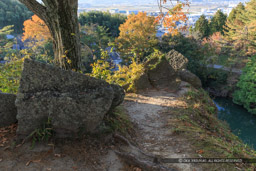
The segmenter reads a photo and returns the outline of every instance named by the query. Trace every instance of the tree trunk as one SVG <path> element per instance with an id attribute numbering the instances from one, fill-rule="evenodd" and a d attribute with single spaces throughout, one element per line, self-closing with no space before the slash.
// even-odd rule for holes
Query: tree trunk
<path id="1" fill-rule="evenodd" d="M 76 71 L 80 69 L 81 57 L 81 52 L 79 30 L 78 19 L 77 14 L 78 4 L 78 0 L 42 0 L 44 4 L 40 4 L 35 0 L 19 0 L 23 3 L 33 12 L 45 22 L 49 29 L 51 33 L 53 39 L 54 57 L 55 64 L 59 66 L 64 69 L 70 69 Z"/>

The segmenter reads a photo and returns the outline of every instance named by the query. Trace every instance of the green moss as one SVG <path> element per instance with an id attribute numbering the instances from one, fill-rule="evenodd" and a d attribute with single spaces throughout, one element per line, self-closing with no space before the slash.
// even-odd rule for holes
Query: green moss
<path id="1" fill-rule="evenodd" d="M 152 54 L 147 57 L 148 60 L 146 64 L 148 69 L 151 70 L 155 69 L 164 59 L 165 61 L 165 54 L 164 54 L 161 52 L 157 50 L 155 50 Z"/>

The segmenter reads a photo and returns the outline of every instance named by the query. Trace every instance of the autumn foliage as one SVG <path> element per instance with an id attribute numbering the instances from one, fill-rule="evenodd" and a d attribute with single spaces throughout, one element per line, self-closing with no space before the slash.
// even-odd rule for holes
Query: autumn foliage
<path id="1" fill-rule="evenodd" d="M 38 16 L 34 15 L 33 14 L 32 19 L 29 19 L 24 22 L 24 31 L 22 40 L 25 41 L 27 39 L 32 39 L 36 41 L 49 40 L 47 39 L 51 38 L 50 32 L 47 26 L 44 22 L 44 21 L 39 18 Z"/>
<path id="2" fill-rule="evenodd" d="M 177 35 L 180 31 L 184 31 L 188 28 L 185 26 L 177 27 L 176 23 L 179 22 L 183 22 L 185 23 L 188 19 L 184 10 L 185 7 L 189 7 L 189 0 L 179 1 L 178 0 L 176 5 L 173 4 L 172 0 L 160 0 L 159 5 L 160 11 L 161 9 L 161 14 L 157 17 L 156 18 L 155 22 L 159 24 L 161 24 L 166 28 L 169 30 L 167 31 L 173 35 Z M 168 10 L 167 14 L 165 14 L 163 13 L 163 9 L 167 9 Z M 168 2 L 170 3 L 172 7 L 170 9 Z"/>
<path id="3" fill-rule="evenodd" d="M 116 40 L 116 42 L 118 50 L 122 55 L 122 56 L 126 62 L 131 61 L 130 57 L 134 57 L 136 58 L 136 62 L 140 62 L 147 55 L 152 51 L 154 46 L 157 44 L 156 33 L 156 28 L 157 24 L 154 17 L 147 16 L 147 14 L 143 12 L 140 12 L 136 15 L 133 14 L 128 16 L 128 18 L 124 24 L 120 25 L 119 29 L 120 31 L 120 35 Z"/>
<path id="4" fill-rule="evenodd" d="M 202 42 L 202 45 L 207 45 L 214 50 L 214 53 L 219 55 L 220 54 L 222 49 L 221 50 L 223 40 L 223 36 L 222 36 L 221 32 L 215 32 L 217 33 L 212 33 L 214 34 L 208 37 L 209 38 L 204 38 Z"/>

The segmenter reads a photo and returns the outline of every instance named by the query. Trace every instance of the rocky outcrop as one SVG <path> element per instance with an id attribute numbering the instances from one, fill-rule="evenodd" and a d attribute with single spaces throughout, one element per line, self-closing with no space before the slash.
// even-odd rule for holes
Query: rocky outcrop
<path id="1" fill-rule="evenodd" d="M 181 80 L 186 82 L 190 84 L 194 87 L 197 88 L 201 88 L 202 86 L 201 80 L 194 74 L 189 71 L 185 69 L 183 69 L 179 71 L 178 74 Z"/>
<path id="2" fill-rule="evenodd" d="M 187 65 L 188 61 L 183 55 L 178 52 L 174 50 L 172 50 L 164 56 L 160 57 L 156 56 L 148 60 L 145 64 L 145 73 L 143 74 L 134 81 L 135 90 L 145 90 L 145 89 L 154 87 L 155 88 L 167 88 L 173 91 L 177 91 L 180 87 L 181 80 L 182 81 L 184 81 L 190 84 L 196 88 L 200 88 L 202 86 L 201 83 L 200 79 L 195 75 L 189 71 L 185 69 Z M 126 85 L 126 88 L 130 86 Z"/>
<path id="3" fill-rule="evenodd" d="M 137 77 L 131 84 L 133 85 L 133 89 L 129 91 L 130 84 L 127 84 L 122 87 L 128 92 L 132 91 L 136 91 L 135 92 L 152 88 L 163 89 L 169 89 L 169 90 L 174 92 L 178 91 L 181 87 L 181 81 L 186 82 L 196 88 L 201 88 L 202 86 L 201 80 L 195 75 L 186 69 L 187 63 L 188 63 L 188 59 L 178 52 L 174 50 L 171 50 L 170 52 L 165 55 L 159 56 L 154 56 L 149 59 L 148 60 L 144 65 L 144 73 Z"/>
<path id="4" fill-rule="evenodd" d="M 158 88 L 165 88 L 167 87 L 175 90 L 176 88 L 177 90 L 178 85 L 176 81 L 177 75 L 175 71 L 169 63 L 166 57 L 158 58 L 157 57 L 150 59 L 145 65 L 146 73 L 148 77 L 149 81 L 153 87 Z"/>
<path id="5" fill-rule="evenodd" d="M 18 118 L 18 124 L 17 135 L 22 139 L 36 129 L 41 127 L 49 119 L 51 119 L 52 128 L 55 132 L 57 137 L 71 137 L 75 136 L 82 131 L 83 132 L 94 132 L 97 127 L 102 121 L 105 114 L 111 109 L 122 103 L 124 96 L 124 90 L 119 86 L 115 85 L 111 85 L 104 81 L 71 71 L 66 71 L 56 67 L 38 62 L 27 59 L 24 62 L 24 69 L 22 73 L 19 90 L 17 96 L 16 104 L 18 111 L 17 120 Z"/>
<path id="6" fill-rule="evenodd" d="M 14 123 L 18 120 L 16 118 L 17 112 L 17 110 L 15 104 L 16 95 L 12 94 L 2 93 L 0 91 L 0 127 L 9 126 L 9 125 Z"/>

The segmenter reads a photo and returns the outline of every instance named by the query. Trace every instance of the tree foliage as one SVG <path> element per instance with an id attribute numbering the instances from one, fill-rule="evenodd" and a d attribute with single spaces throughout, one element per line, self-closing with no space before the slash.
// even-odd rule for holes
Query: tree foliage
<path id="1" fill-rule="evenodd" d="M 20 60 L 14 60 L 4 65 L 0 64 L 0 90 L 5 93 L 15 93 L 15 95 L 18 91 L 19 83 L 21 75 L 23 62 L 23 59 L 18 59 Z"/>
<path id="2" fill-rule="evenodd" d="M 206 15 L 201 15 L 200 17 L 196 22 L 195 26 L 194 31 L 197 31 L 201 34 L 202 38 L 207 37 L 211 34 L 210 33 L 209 23 L 205 16 Z"/>
<path id="3" fill-rule="evenodd" d="M 86 12 L 80 13 L 79 18 L 79 22 L 82 26 L 87 25 L 87 26 L 94 25 L 98 25 L 108 29 L 107 32 L 113 37 L 118 37 L 120 32 L 119 30 L 119 26 L 124 23 L 127 18 L 125 15 L 119 14 L 111 14 L 108 12 L 94 11 L 90 11 L 92 12 Z"/>
<path id="4" fill-rule="evenodd" d="M 28 41 L 32 41 L 39 42 L 48 41 L 48 39 L 51 39 L 51 35 L 49 30 L 47 26 L 44 22 L 44 21 L 39 18 L 38 16 L 34 15 L 33 14 L 32 19 L 29 19 L 24 22 L 24 29 L 22 40 L 24 41 L 28 39 L 30 40 Z"/>
<path id="5" fill-rule="evenodd" d="M 0 30 L 0 60 L 2 60 L 10 53 L 12 53 L 13 41 L 13 39 L 7 39 L 7 35 L 12 33 L 14 31 L 13 28 L 15 26 L 11 25 L 10 26 L 6 26 L 1 29 Z"/>
<path id="6" fill-rule="evenodd" d="M 125 23 L 120 26 L 120 35 L 116 40 L 117 48 L 120 53 L 123 60 L 127 63 L 131 62 L 131 58 L 136 58 L 136 63 L 142 62 L 145 57 L 153 51 L 153 49 L 157 43 L 156 34 L 156 25 L 154 17 L 147 16 L 147 14 L 142 12 L 140 12 L 136 15 L 133 14 L 128 16 L 128 18 Z"/>
<path id="7" fill-rule="evenodd" d="M 256 114 L 256 71 L 256 56 L 253 56 L 249 61 L 244 69 L 239 81 L 237 85 L 238 89 L 238 90 L 235 91 L 233 95 L 233 101 L 238 104 L 242 105 L 250 112 L 254 114 Z"/>
<path id="8" fill-rule="evenodd" d="M 23 22 L 29 18 L 34 14 L 28 10 L 24 5 L 15 0 L 1 0 L 0 3 L 0 28 L 2 28 L 9 25 L 14 25 L 13 30 L 14 28 L 14 33 L 22 33 L 23 23 Z"/>
<path id="9" fill-rule="evenodd" d="M 184 0 L 176 1 L 176 5 L 174 5 L 173 0 L 157 0 L 160 10 L 160 16 L 159 14 L 157 18 L 156 16 L 156 22 L 161 24 L 166 28 L 167 28 L 170 34 L 175 35 L 182 31 L 184 31 L 188 28 L 184 25 L 184 26 L 177 27 L 177 22 L 183 22 L 185 23 L 188 19 L 186 15 L 186 12 L 184 12 L 184 8 L 190 6 L 189 0 Z M 163 11 L 164 9 L 167 10 L 167 13 L 164 13 Z"/>
<path id="10" fill-rule="evenodd" d="M 201 61 L 203 61 L 205 55 L 203 49 L 198 41 L 192 37 L 185 37 L 180 33 L 177 35 L 172 35 L 170 34 L 163 36 L 162 41 L 159 43 L 161 52 L 166 53 L 173 49 L 177 51 L 183 55 L 189 60 L 188 65 L 188 69 L 192 72 L 199 76 L 201 71 L 200 72 L 201 66 Z"/>
<path id="11" fill-rule="evenodd" d="M 224 26 L 226 22 L 227 18 L 227 16 L 220 10 L 218 10 L 211 20 L 210 25 L 209 24 L 211 34 L 218 32 L 220 32 L 223 36 L 224 32 Z"/>
<path id="12" fill-rule="evenodd" d="M 240 3 L 231 13 L 231 16 L 229 16 L 226 25 L 226 29 L 225 33 L 227 40 L 231 42 L 234 46 L 234 47 L 237 51 L 241 51 L 244 55 L 248 55 L 250 56 L 256 53 L 256 23 L 256 1 L 252 0 L 246 4 L 246 6 Z"/>

